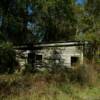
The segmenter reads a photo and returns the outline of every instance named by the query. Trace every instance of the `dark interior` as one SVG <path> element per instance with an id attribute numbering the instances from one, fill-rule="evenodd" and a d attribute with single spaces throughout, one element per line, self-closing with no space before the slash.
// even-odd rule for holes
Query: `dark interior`
<path id="1" fill-rule="evenodd" d="M 78 63 L 79 61 L 79 57 L 73 57 L 75 56 L 71 57 L 71 66 L 72 66 Z"/>

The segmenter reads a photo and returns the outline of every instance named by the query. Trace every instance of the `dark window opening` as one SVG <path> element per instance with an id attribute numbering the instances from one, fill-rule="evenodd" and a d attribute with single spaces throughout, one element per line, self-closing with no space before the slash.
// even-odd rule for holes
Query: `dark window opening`
<path id="1" fill-rule="evenodd" d="M 34 63 L 35 59 L 34 60 L 35 54 L 33 53 L 29 53 L 28 56 L 28 62 L 30 63 Z"/>
<path id="2" fill-rule="evenodd" d="M 79 57 L 71 57 L 71 66 L 73 66 L 79 62 Z"/>
<path id="3" fill-rule="evenodd" d="M 42 60 L 42 55 L 36 55 L 36 60 Z"/>

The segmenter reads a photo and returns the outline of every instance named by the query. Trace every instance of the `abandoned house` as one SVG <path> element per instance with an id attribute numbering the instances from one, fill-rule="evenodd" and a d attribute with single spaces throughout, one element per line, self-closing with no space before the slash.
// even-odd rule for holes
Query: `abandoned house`
<path id="1" fill-rule="evenodd" d="M 30 48 L 24 49 L 21 48 L 27 48 L 24 46 L 20 47 L 19 51 L 18 49 L 17 51 L 17 55 L 18 53 L 22 55 L 22 58 L 21 56 L 19 57 L 18 58 L 21 65 L 26 64 L 24 63 L 29 63 L 33 65 L 31 66 L 44 66 L 44 65 L 48 66 L 51 64 L 49 63 L 58 64 L 62 64 L 67 67 L 70 68 L 75 66 L 75 64 L 83 64 L 83 58 L 84 60 L 83 56 L 84 46 L 85 43 L 77 42 L 73 41 L 75 42 L 71 42 L 55 43 L 37 44 L 31 46 L 31 50 Z"/>

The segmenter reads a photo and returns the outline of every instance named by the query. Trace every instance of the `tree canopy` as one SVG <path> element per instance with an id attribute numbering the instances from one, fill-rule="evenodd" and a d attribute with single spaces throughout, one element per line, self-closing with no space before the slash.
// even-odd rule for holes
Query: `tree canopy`
<path id="1" fill-rule="evenodd" d="M 73 0 L 9 0 L 2 0 L 4 1 L 0 1 L 0 14 L 2 18 L 1 31 L 4 35 L 6 40 L 9 41 L 13 42 L 14 44 L 18 44 L 31 42 L 36 41 L 43 41 L 47 42 L 54 41 L 59 41 L 70 40 L 71 38 L 75 39 L 73 37 L 75 34 L 76 29 L 75 26 L 77 22 L 75 18 L 74 7 L 73 8 L 74 2 Z"/>
<path id="2" fill-rule="evenodd" d="M 9 41 L 13 43 L 14 44 L 22 44 L 36 42 L 49 42 L 64 41 L 73 40 L 77 39 L 74 37 L 81 34 L 80 33 L 86 34 L 84 33 L 93 33 L 97 35 L 99 35 L 100 34 L 99 31 L 100 21 L 99 16 L 100 18 L 100 11 L 99 13 L 100 8 L 99 3 L 100 5 L 100 0 L 85 0 L 85 3 L 82 5 L 77 5 L 79 4 L 75 2 L 78 0 L 9 0 L 2 0 L 4 1 L 0 1 L 0 38 L 1 40 L 4 39 L 4 41 Z"/>

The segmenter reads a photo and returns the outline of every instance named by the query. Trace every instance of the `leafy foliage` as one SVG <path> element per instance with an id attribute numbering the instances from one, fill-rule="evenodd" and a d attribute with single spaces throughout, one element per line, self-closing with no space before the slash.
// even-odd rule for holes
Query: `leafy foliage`
<path id="1" fill-rule="evenodd" d="M 99 6 L 100 2 L 99 4 L 100 1 L 98 0 L 87 0 L 87 2 L 82 9 L 80 8 L 77 10 L 82 11 L 81 13 L 77 13 L 79 17 L 77 28 L 78 32 L 77 30 L 76 40 L 85 41 L 87 41 L 91 43 L 91 46 L 89 50 L 91 50 L 90 53 L 91 51 L 93 55 L 93 59 L 95 57 L 98 59 L 96 56 L 98 56 L 96 52 L 98 52 L 100 47 L 100 27 L 99 29 L 100 25 L 100 18 L 99 20 L 100 14 L 100 10 L 99 12 L 100 8 Z"/>
<path id="2" fill-rule="evenodd" d="M 13 46 L 9 43 L 2 43 L 0 46 L 0 73 L 5 73 L 5 72 L 9 73 L 13 73 L 18 63 L 17 64 L 16 58 L 16 54 L 12 47 Z"/>
<path id="3" fill-rule="evenodd" d="M 67 1 L 61 0 L 63 1 L 59 0 L 52 0 L 54 1 L 48 0 L 49 1 L 41 0 L 43 1 L 39 1 L 37 5 L 37 11 L 40 13 L 37 13 L 38 18 L 39 22 L 38 22 L 40 26 L 41 27 L 43 32 L 44 32 L 44 36 L 43 41 L 63 41 L 69 39 L 71 39 L 71 36 L 76 35 L 74 34 L 75 32 L 75 24 L 76 22 L 73 9 L 72 5 L 72 1 L 68 0 Z"/>
<path id="4" fill-rule="evenodd" d="M 69 39 L 70 39 L 76 34 L 74 34 L 76 29 L 75 28 L 76 20 L 74 15 L 73 4 L 73 0 L 66 0 L 68 1 L 62 0 L 49 0 L 47 1 L 43 0 L 39 0 L 35 1 L 35 0 L 30 1 L 26 0 L 13 0 L 7 1 L 9 0 L 5 0 L 0 2 L 1 7 L 0 7 L 2 12 L 1 16 L 3 16 L 3 21 L 1 30 L 5 33 L 6 38 L 15 44 L 20 44 L 24 43 L 31 42 L 35 41 L 37 39 L 45 41 L 59 41 L 59 40 L 63 41 Z M 27 29 L 27 24 L 28 22 L 32 23 L 33 26 L 37 26 L 32 28 L 34 28 L 33 30 L 31 27 L 31 30 Z M 19 36 L 20 34 L 20 38 Z M 44 39 L 41 39 L 42 38 Z"/>

